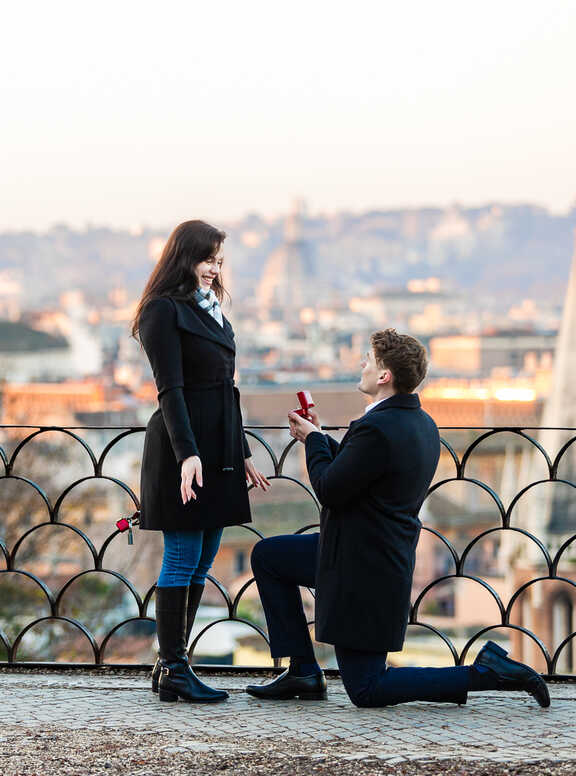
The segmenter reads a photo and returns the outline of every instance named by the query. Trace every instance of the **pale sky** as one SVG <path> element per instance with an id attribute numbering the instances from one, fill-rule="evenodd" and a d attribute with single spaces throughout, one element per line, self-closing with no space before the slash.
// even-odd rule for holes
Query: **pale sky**
<path id="1" fill-rule="evenodd" d="M 0 229 L 45 229 L 53 223 L 170 226 L 186 218 L 203 218 L 218 223 L 255 210 L 272 217 L 288 210 L 295 196 L 305 197 L 312 212 L 410 206 L 530 201 L 564 212 L 576 201 L 576 1 L 556 0 L 339 0 L 145 1 L 18 0 L 3 10 L 0 43 Z"/>

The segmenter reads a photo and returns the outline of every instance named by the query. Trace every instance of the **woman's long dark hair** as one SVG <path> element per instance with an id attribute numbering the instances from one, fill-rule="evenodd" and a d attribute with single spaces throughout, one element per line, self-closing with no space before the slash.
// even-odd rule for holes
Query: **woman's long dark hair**
<path id="1" fill-rule="evenodd" d="M 136 311 L 132 326 L 132 336 L 137 337 L 140 317 L 144 307 L 151 299 L 168 296 L 190 300 L 194 291 L 200 286 L 194 269 L 196 265 L 216 255 L 226 237 L 225 233 L 200 220 L 190 220 L 182 223 L 175 228 L 168 239 L 157 264 L 152 273 L 144 290 Z M 219 276 L 212 282 L 212 289 L 221 303 L 225 292 Z"/>

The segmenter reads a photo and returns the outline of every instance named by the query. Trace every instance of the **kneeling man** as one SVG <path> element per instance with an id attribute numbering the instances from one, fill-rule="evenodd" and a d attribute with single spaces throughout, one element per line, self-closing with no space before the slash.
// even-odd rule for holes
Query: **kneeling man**
<path id="1" fill-rule="evenodd" d="M 268 624 L 272 657 L 290 657 L 289 669 L 269 684 L 248 686 L 247 693 L 262 699 L 325 699 L 327 682 L 316 661 L 298 586 L 316 588 L 315 632 L 317 640 L 334 645 L 342 680 L 351 701 L 358 706 L 377 707 L 418 700 L 465 703 L 470 690 L 496 689 L 525 690 L 543 707 L 550 704 L 546 683 L 534 670 L 507 657 L 504 649 L 488 641 L 472 665 L 443 668 L 387 668 L 387 653 L 402 650 L 408 621 L 415 553 L 421 525 L 418 514 L 433 478 L 440 455 L 440 443 L 437 425 L 421 408 L 416 389 L 426 375 L 427 353 L 419 341 L 390 329 L 373 333 L 358 387 L 371 399 L 363 417 L 352 422 L 341 443 L 322 433 L 317 414 L 311 413 L 311 422 L 294 413 L 288 414 L 292 436 L 304 443 L 309 478 L 322 507 L 319 534 L 280 536 L 259 541 L 252 552 L 252 565 Z"/>

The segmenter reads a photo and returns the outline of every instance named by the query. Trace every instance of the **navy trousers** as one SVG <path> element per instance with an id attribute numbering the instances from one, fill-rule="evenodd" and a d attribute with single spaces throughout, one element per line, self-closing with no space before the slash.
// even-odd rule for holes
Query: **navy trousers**
<path id="1" fill-rule="evenodd" d="M 306 662 L 314 662 L 314 654 L 299 587 L 314 588 L 319 533 L 303 535 L 277 536 L 257 542 L 252 553 L 252 566 L 267 621 L 272 657 L 295 657 Z M 362 707 L 380 707 L 412 701 L 442 701 L 462 704 L 466 702 L 468 689 L 472 689 L 469 666 L 438 668 L 386 667 L 387 653 L 377 653 L 345 648 L 336 646 L 336 656 L 343 683 L 352 703 Z"/>

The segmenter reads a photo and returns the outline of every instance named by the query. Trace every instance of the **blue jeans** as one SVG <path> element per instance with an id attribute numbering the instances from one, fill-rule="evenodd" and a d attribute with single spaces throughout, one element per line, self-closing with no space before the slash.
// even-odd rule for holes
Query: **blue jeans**
<path id="1" fill-rule="evenodd" d="M 203 585 L 219 548 L 223 529 L 218 527 L 213 529 L 201 529 L 190 531 L 163 531 L 164 541 L 164 551 L 161 571 L 157 583 L 158 587 L 172 587 L 187 586 L 191 584 Z"/>

